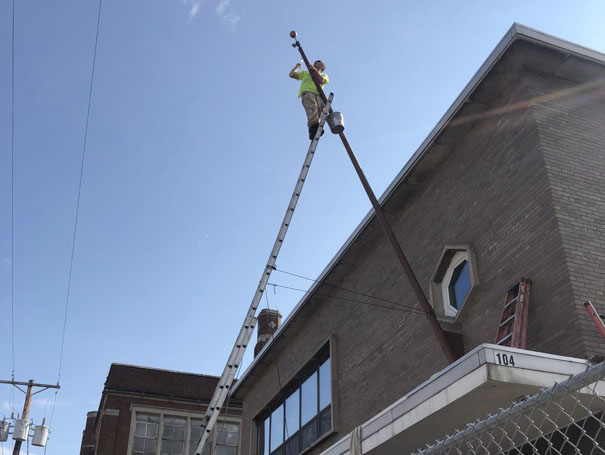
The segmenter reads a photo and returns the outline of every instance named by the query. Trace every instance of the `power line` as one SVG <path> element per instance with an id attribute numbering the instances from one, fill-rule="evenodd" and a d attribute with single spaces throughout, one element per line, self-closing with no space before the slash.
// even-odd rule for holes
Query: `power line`
<path id="1" fill-rule="evenodd" d="M 406 305 L 402 303 L 393 301 L 363 293 L 357 291 L 342 287 L 330 284 L 297 274 L 283 270 L 274 267 L 273 270 L 282 273 L 292 276 L 307 280 L 318 284 L 353 293 L 360 296 L 373 299 L 412 310 L 413 311 L 420 312 L 426 315 L 425 311 L 413 306 Z"/>
<path id="2" fill-rule="evenodd" d="M 12 380 L 15 380 L 15 350 L 14 307 L 14 116 L 14 76 L 15 72 L 14 68 L 15 40 L 15 0 L 12 1 L 12 30 L 11 73 L 11 331 L 12 353 Z M 14 390 L 12 390 L 12 410 L 14 413 Z"/>
<path id="3" fill-rule="evenodd" d="M 349 302 L 372 306 L 413 314 L 426 315 L 426 313 L 421 310 L 417 309 L 413 309 L 403 308 L 399 306 L 395 307 L 383 305 L 377 303 L 367 302 L 331 295 L 323 294 L 313 291 L 296 288 L 268 282 L 268 285 L 281 288 L 302 292 L 308 294 L 312 294 L 315 296 L 330 298 L 341 300 Z"/>
<path id="4" fill-rule="evenodd" d="M 97 53 L 100 23 L 102 4 L 102 0 L 99 0 L 95 38 L 92 63 L 85 125 L 79 178 L 77 194 L 76 206 L 69 267 L 65 306 L 61 342 L 58 373 L 58 382 L 60 382 L 63 359 L 68 312 L 71 290 L 72 275 L 78 223 L 84 167 L 86 152 L 90 113 Z M 55 407 L 57 394 L 55 392 L 51 416 L 51 425 Z"/>
<path id="5" fill-rule="evenodd" d="M 277 349 L 273 349 L 275 365 L 276 365 L 276 369 L 278 381 L 279 390 L 283 389 L 282 388 L 282 383 L 281 378 L 278 361 Z M 285 414 L 284 415 L 284 426 L 285 424 L 286 441 L 290 437 Z M 266 301 L 267 309 L 270 310 L 268 295 L 265 289 L 264 295 Z M 272 331 L 271 336 L 273 336 L 277 328 L 277 326 L 272 327 Z M 259 329 L 259 325 L 257 323 L 257 330 Z"/>
<path id="6" fill-rule="evenodd" d="M 82 184 L 85 158 L 89 123 L 91 103 L 93 87 L 96 58 L 97 48 L 98 44 L 99 28 L 101 13 L 102 0 L 99 0 L 99 4 L 95 40 L 88 98 L 88 102 L 83 142 L 81 163 L 77 195 L 76 207 L 70 259 L 68 279 L 62 336 L 59 365 L 59 371 L 58 375 L 60 379 L 62 365 L 64 345 L 68 310 L 70 296 L 74 257 L 78 223 Z"/>

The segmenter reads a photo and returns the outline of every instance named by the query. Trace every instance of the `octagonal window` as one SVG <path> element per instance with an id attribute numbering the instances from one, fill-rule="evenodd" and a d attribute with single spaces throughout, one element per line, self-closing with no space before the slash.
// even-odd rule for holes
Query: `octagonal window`
<path id="1" fill-rule="evenodd" d="M 471 277 L 470 273 L 469 262 L 465 259 L 453 269 L 452 275 L 448 285 L 448 289 L 449 305 L 455 309 L 456 311 L 459 310 L 466 297 L 470 291 L 471 287 Z"/>
<path id="2" fill-rule="evenodd" d="M 446 316 L 455 317 L 471 294 L 472 290 L 477 284 L 473 276 L 472 262 L 470 258 L 469 249 L 461 249 L 453 250 L 446 250 L 441 260 L 437 271 L 433 278 L 436 288 L 431 291 L 435 302 L 440 308 L 436 308 L 437 313 Z"/>

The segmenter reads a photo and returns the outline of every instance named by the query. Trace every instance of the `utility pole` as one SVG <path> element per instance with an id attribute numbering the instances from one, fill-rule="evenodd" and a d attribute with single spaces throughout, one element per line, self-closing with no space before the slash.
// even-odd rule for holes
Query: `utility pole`
<path id="1" fill-rule="evenodd" d="M 59 384 L 54 385 L 46 384 L 39 384 L 34 382 L 31 378 L 28 382 L 20 382 L 12 380 L 0 380 L 0 384 L 10 384 L 12 385 L 25 394 L 25 400 L 21 418 L 21 420 L 27 421 L 28 420 L 32 396 L 51 388 L 57 389 L 61 388 Z M 13 451 L 13 455 L 20 455 L 21 446 L 23 441 L 19 440 L 15 440 L 15 443 Z M 34 387 L 38 387 L 42 389 L 35 392 L 33 391 Z M 27 386 L 27 390 L 24 390 L 18 386 Z M 27 432 L 25 436 L 27 437 Z"/>
<path id="2" fill-rule="evenodd" d="M 21 419 L 28 420 L 32 394 L 33 392 L 33 384 L 34 384 L 33 380 L 29 380 L 26 395 L 22 414 Z M 13 451 L 13 455 L 19 455 L 22 443 L 23 442 L 19 440 L 15 440 L 15 443 Z"/>
<path id="3" fill-rule="evenodd" d="M 343 144 L 374 210 L 378 219 L 413 290 L 424 311 L 427 313 L 427 319 L 442 350 L 442 351 L 449 363 L 454 362 L 455 356 L 451 347 L 446 338 L 445 334 L 438 321 L 433 309 L 429 303 L 403 251 L 401 246 L 386 217 L 369 183 L 366 178 L 360 165 L 342 129 L 338 134 Z M 297 38 L 297 33 L 293 30 L 289 36 L 296 41 L 291 45 L 298 49 L 304 61 L 315 84 L 321 98 L 326 103 L 327 99 L 320 82 L 310 68 L 311 64 L 307 58 L 301 45 Z"/>

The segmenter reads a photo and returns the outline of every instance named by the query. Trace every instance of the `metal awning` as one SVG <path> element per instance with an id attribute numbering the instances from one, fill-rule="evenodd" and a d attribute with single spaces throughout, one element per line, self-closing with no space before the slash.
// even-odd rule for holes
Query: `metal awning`
<path id="1" fill-rule="evenodd" d="M 362 455 L 402 455 L 410 453 L 473 421 L 499 409 L 508 407 L 518 399 L 534 394 L 543 388 L 551 386 L 585 370 L 589 364 L 586 360 L 498 346 L 491 344 L 482 344 L 454 363 L 432 377 L 368 421 L 361 425 Z M 348 455 L 351 438 L 350 434 L 324 451 L 321 455 Z M 605 384 L 598 386 L 605 388 Z"/>

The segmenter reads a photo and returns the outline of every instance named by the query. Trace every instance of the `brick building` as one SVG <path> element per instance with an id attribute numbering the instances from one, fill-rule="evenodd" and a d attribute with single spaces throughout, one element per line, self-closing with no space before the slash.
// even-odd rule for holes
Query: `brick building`
<path id="1" fill-rule="evenodd" d="M 193 454 L 202 432 L 202 418 L 218 381 L 217 377 L 112 363 L 103 390 L 98 411 L 88 413 L 81 448 L 80 455 L 122 455 Z M 212 453 L 218 455 L 238 455 L 241 417 L 241 402 L 231 399 L 225 408 L 211 442 Z"/>
<path id="2" fill-rule="evenodd" d="M 265 310 L 258 316 L 258 338 L 254 361 L 234 387 L 234 398 L 223 412 L 223 423 L 210 446 L 213 451 L 245 455 L 400 455 L 409 453 L 465 424 L 584 370 L 591 359 L 605 354 L 605 344 L 582 306 L 588 299 L 604 314 L 605 307 L 605 55 L 516 24 L 508 32 L 380 199 L 381 203 L 442 326 L 457 343 L 459 359 L 449 366 L 375 217 L 369 213 L 319 277 L 316 284 L 282 324 L 279 313 Z M 203 414 L 218 378 L 112 364 L 98 411 L 88 415 L 81 454 L 192 454 Z M 486 344 L 494 341 L 507 291 L 524 276 L 532 281 L 527 332 L 527 351 Z M 172 448 L 161 447 L 165 438 Z"/>
<path id="3" fill-rule="evenodd" d="M 381 198 L 381 203 L 443 328 L 461 337 L 461 358 L 449 366 L 375 217 L 369 213 L 319 277 L 316 284 L 263 347 L 235 387 L 235 397 L 242 400 L 242 455 L 346 454 L 356 433 L 360 439 L 360 453 L 375 455 L 406 454 L 473 420 L 586 368 L 587 360 L 605 352 L 605 344 L 582 306 L 589 299 L 603 312 L 605 305 L 605 55 L 516 24 L 508 32 Z M 523 276 L 532 280 L 527 333 L 527 351 L 482 344 L 494 342 L 507 290 Z M 381 309 L 366 303 L 381 303 Z"/>

